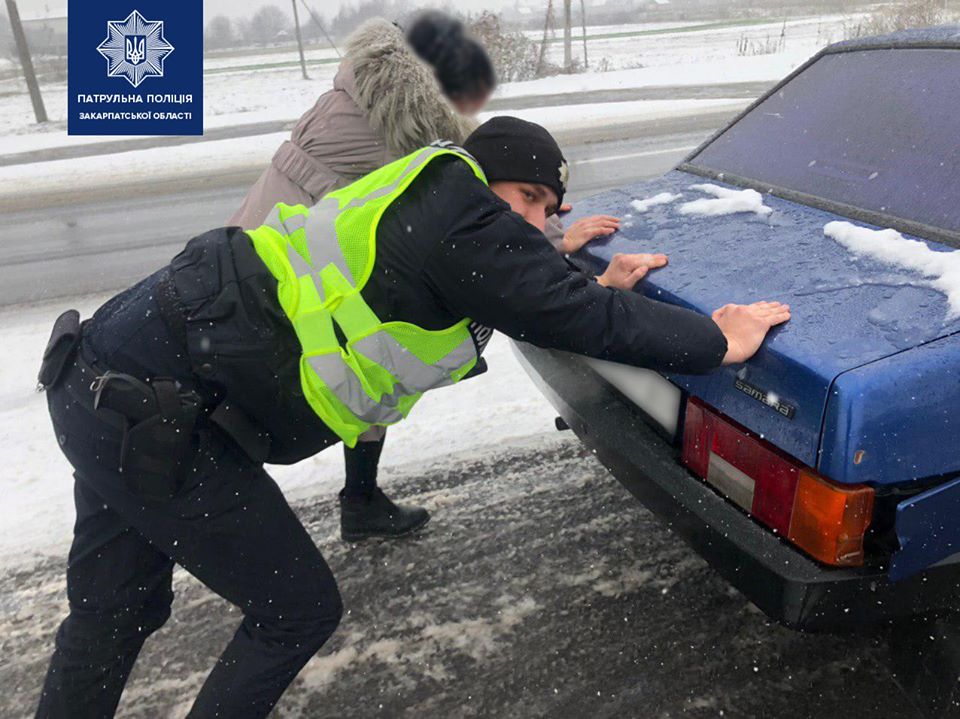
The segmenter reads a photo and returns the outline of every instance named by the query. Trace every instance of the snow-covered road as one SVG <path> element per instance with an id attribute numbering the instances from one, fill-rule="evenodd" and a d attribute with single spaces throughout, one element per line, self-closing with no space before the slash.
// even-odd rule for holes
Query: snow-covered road
<path id="1" fill-rule="evenodd" d="M 389 489 L 428 505 L 434 518 L 424 534 L 402 542 L 345 545 L 338 539 L 336 506 L 331 491 L 299 505 L 298 511 L 338 578 L 347 612 L 337 633 L 288 690 L 274 716 L 318 719 L 434 717 L 579 717 L 837 719 L 854 716 L 917 718 L 890 680 L 881 635 L 840 637 L 804 635 L 771 624 L 637 503 L 569 434 L 554 433 L 523 441 L 488 444 L 495 417 L 475 432 L 476 446 L 465 453 L 452 452 L 430 468 L 415 463 L 390 471 Z M 185 573 L 176 572 L 173 618 L 145 646 L 117 716 L 129 718 L 183 717 L 202 680 L 239 622 L 238 613 Z M 57 625 L 65 609 L 61 559 L 0 578 L 0 648 L 18 660 L 0 664 L 0 717 L 31 716 Z"/>

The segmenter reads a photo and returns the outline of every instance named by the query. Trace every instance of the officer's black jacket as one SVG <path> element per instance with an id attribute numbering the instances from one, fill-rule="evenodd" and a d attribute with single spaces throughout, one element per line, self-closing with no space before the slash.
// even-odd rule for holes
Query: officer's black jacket
<path id="1" fill-rule="evenodd" d="M 442 329 L 465 317 L 525 342 L 633 365 L 682 373 L 702 373 L 718 367 L 726 351 L 726 340 L 709 317 L 631 293 L 602 287 L 562 258 L 542 234 L 517 215 L 473 175 L 467 165 L 454 157 L 434 160 L 384 214 L 378 227 L 374 271 L 361 294 L 382 321 L 402 320 L 429 329 Z M 109 354 L 100 347 L 101 358 L 119 371 L 143 374 L 154 372 L 191 375 L 238 404 L 274 437 L 271 462 L 294 462 L 329 445 L 332 435 L 304 401 L 299 382 L 300 345 L 278 302 L 275 281 L 257 255 L 248 236 L 238 228 L 222 228 L 192 239 L 168 269 L 186 325 L 187 350 L 179 372 L 175 361 L 155 351 L 148 360 L 113 341 Z M 100 338 L 121 332 L 123 295 L 99 310 L 93 321 Z M 127 292 L 152 297 L 154 276 Z M 149 339 L 156 346 L 156 328 Z"/>

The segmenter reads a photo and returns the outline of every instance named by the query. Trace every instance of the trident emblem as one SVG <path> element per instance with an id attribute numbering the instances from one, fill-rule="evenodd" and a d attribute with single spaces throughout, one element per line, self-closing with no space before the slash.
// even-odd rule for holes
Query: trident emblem
<path id="1" fill-rule="evenodd" d="M 154 21 L 146 19 L 135 9 L 125 20 L 112 20 L 107 22 L 107 38 L 101 42 L 97 49 L 99 53 L 107 62 L 106 77 L 123 77 L 136 89 L 147 77 L 164 77 L 164 60 L 175 48 L 164 37 L 164 22 L 160 20 Z"/>
<path id="2" fill-rule="evenodd" d="M 145 54 L 145 36 L 141 35 L 128 35 L 125 39 L 125 59 L 130 63 L 134 65 L 138 65 L 144 60 Z"/>

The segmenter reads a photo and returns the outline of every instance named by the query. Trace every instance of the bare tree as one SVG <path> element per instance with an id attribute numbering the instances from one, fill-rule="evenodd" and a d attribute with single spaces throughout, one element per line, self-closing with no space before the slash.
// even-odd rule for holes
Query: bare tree
<path id="1" fill-rule="evenodd" d="M 951 19 L 944 0 L 910 0 L 910 1 L 882 7 L 864 20 L 846 29 L 847 38 L 887 34 L 898 30 L 928 27 L 942 24 Z"/>
<path id="2" fill-rule="evenodd" d="M 291 29 L 291 21 L 285 12 L 276 5 L 264 5 L 254 14 L 248 27 L 246 39 L 251 42 L 263 45 L 276 41 L 278 37 L 282 33 Z"/>
<path id="3" fill-rule="evenodd" d="M 406 0 L 364 0 L 356 5 L 343 4 L 337 14 L 332 20 L 329 28 L 335 37 L 344 37 L 355 29 L 366 20 L 376 17 L 387 18 L 394 21 L 401 19 L 410 14 L 410 3 Z"/>
<path id="4" fill-rule="evenodd" d="M 223 15 L 219 15 L 212 18 L 205 28 L 205 47 L 212 49 L 219 49 L 229 47 L 234 44 L 236 39 L 232 22 L 229 18 Z"/>
<path id="5" fill-rule="evenodd" d="M 502 26 L 500 16 L 485 11 L 478 16 L 468 21 L 467 25 L 470 32 L 485 48 L 493 62 L 499 82 L 508 82 L 536 78 L 539 52 L 538 45 L 520 32 L 506 31 Z M 555 72 L 557 68 L 550 68 Z"/>

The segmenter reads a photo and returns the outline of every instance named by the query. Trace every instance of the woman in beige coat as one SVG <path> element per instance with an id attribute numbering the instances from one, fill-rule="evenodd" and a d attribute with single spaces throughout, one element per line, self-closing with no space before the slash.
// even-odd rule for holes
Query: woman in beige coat
<path id="1" fill-rule="evenodd" d="M 332 90 L 324 93 L 293 129 L 291 139 L 283 143 L 230 222 L 246 228 L 258 227 L 277 202 L 312 205 L 327 193 L 345 185 L 403 155 L 441 138 L 461 142 L 477 125 L 469 116 L 481 109 L 496 84 L 492 65 L 481 45 L 465 35 L 461 23 L 436 12 L 421 14 L 405 36 L 399 27 L 383 19 L 369 20 L 350 36 Z"/>
<path id="2" fill-rule="evenodd" d="M 471 117 L 484 106 L 495 86 L 494 68 L 482 46 L 466 34 L 460 22 L 440 12 L 429 11 L 417 16 L 405 34 L 398 26 L 380 18 L 367 21 L 348 38 L 344 57 L 332 86 L 298 122 L 289 141 L 284 142 L 228 224 L 249 229 L 259 227 L 277 202 L 312 206 L 327 193 L 346 185 L 389 162 L 441 138 L 461 144 L 478 124 Z M 386 429 L 376 426 L 362 436 L 354 449 L 345 447 L 346 482 L 341 494 L 341 535 L 351 542 L 371 536 L 392 537 L 416 531 L 430 519 L 426 509 L 393 504 L 376 485 L 377 469 Z M 560 249 L 571 252 L 591 237 L 615 231 L 615 218 L 585 218 L 570 228 L 565 239 L 558 224 L 551 227 L 550 240 Z"/>

